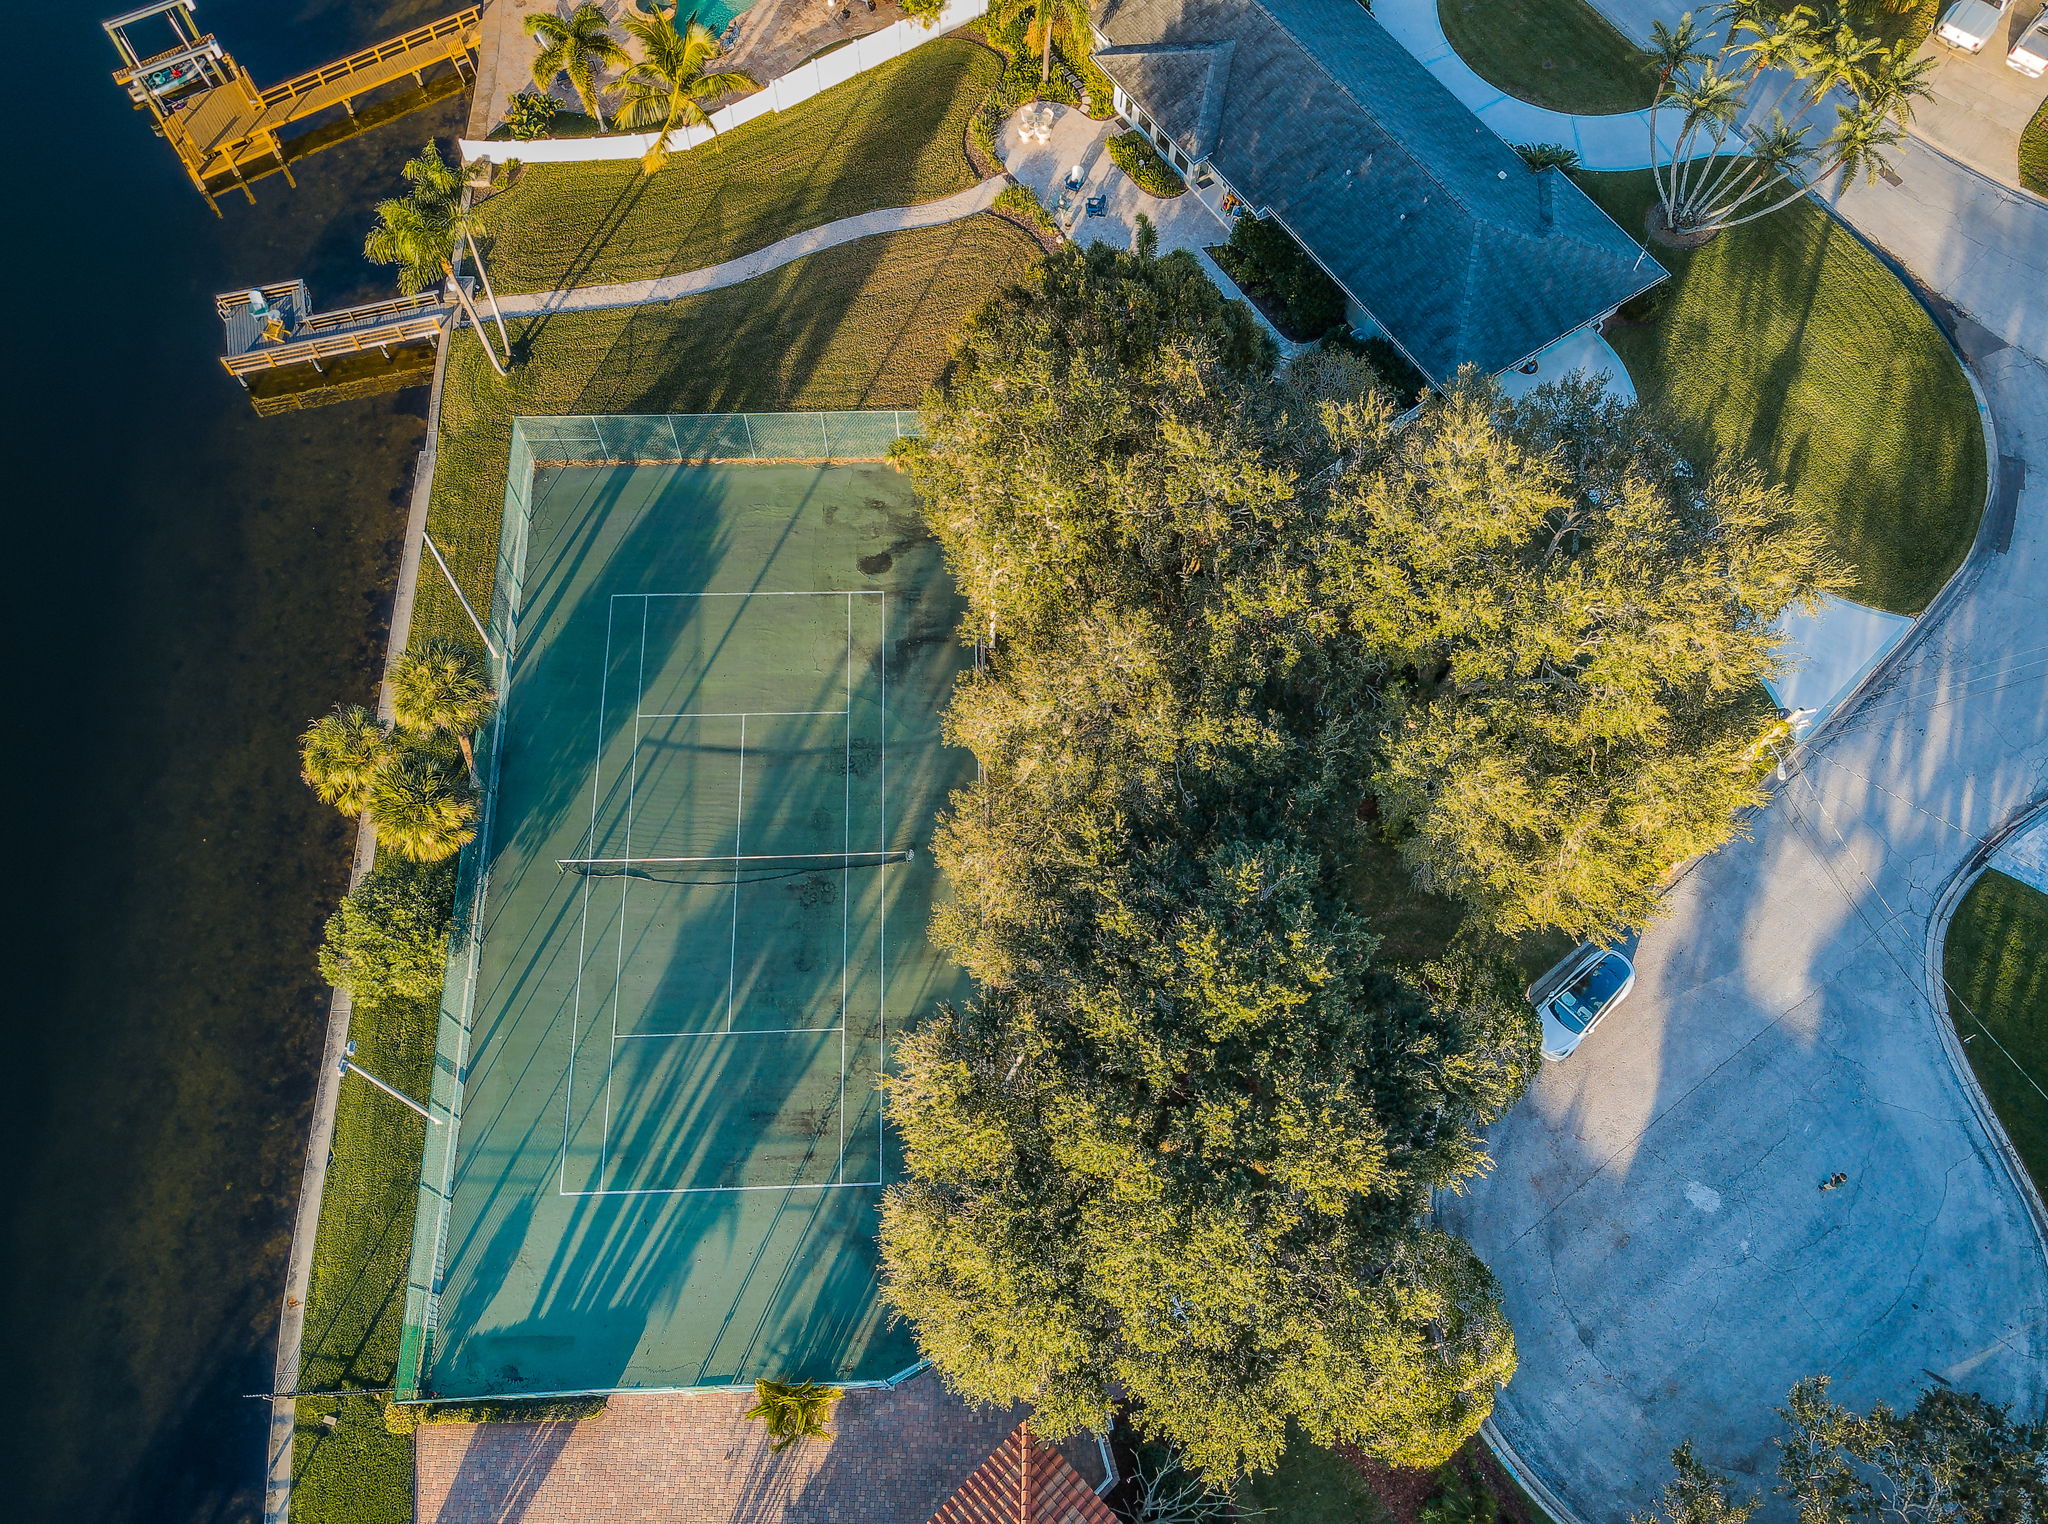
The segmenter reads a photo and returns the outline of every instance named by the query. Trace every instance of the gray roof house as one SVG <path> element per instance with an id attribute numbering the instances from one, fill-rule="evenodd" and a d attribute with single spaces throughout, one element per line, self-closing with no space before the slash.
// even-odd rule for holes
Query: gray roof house
<path id="1" fill-rule="evenodd" d="M 1667 277 L 1663 269 L 1559 170 L 1534 174 L 1355 0 L 1103 0 L 1096 11 L 1097 61 L 1116 86 L 1116 104 L 1210 199 L 1216 180 L 1252 211 L 1278 219 L 1375 325 L 1433 381 L 1441 383 L 1467 362 L 1492 375 L 1511 368 Z"/>

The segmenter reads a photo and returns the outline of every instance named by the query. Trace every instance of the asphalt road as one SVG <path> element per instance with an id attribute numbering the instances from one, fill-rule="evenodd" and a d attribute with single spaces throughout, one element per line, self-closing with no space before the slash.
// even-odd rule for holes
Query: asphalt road
<path id="1" fill-rule="evenodd" d="M 1841 211 L 1948 306 L 1992 413 L 2013 494 L 2008 548 L 1979 553 L 1876 688 L 1835 724 L 1742 840 L 1694 867 L 1639 947 L 1637 991 L 1566 1063 L 1550 1066 L 1490 1140 L 1497 1171 L 1442 1209 L 1500 1276 L 1523 1358 L 1495 1413 L 1497 1432 L 1536 1479 L 1587 1524 L 1617 1522 L 1653 1504 L 1674 1446 L 1691 1437 L 1707 1461 L 1765 1480 L 1775 1467 L 1773 1407 L 1800 1377 L 1826 1372 L 1847 1403 L 1907 1402 L 1936 1378 L 2039 1413 L 2048 1394 L 2048 1254 L 2028 1208 L 1942 1044 L 1942 992 L 1928 988 L 1932 910 L 1981 844 L 2048 794 L 2048 235 L 2048 208 L 1917 142 L 1898 156 L 1897 179 L 1844 196 Z M 1848 1184 L 1823 1193 L 1819 1182 L 1840 1170 Z"/>

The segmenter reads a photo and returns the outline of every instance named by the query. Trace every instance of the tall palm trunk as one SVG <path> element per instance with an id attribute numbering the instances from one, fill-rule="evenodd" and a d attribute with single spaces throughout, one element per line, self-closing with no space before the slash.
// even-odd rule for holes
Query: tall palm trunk
<path id="1" fill-rule="evenodd" d="M 1042 88 L 1049 84 L 1053 28 L 1056 19 L 1049 8 L 1043 18 L 1044 39 L 1043 44 L 1041 82 Z"/>
<path id="2" fill-rule="evenodd" d="M 495 350 L 489 341 L 487 331 L 472 301 L 456 275 L 451 261 L 443 259 L 443 268 L 448 284 L 455 292 L 458 304 L 479 333 L 479 339 L 496 374 L 501 378 L 507 375 L 506 366 L 499 360 Z"/>
<path id="3" fill-rule="evenodd" d="M 478 272 L 480 281 L 485 291 L 508 361 L 513 353 L 508 332 L 484 262 L 473 236 L 465 230 L 464 236 L 470 256 Z"/>

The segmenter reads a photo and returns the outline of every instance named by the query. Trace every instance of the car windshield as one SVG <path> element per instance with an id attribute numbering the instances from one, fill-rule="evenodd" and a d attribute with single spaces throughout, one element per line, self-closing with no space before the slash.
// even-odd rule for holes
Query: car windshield
<path id="1" fill-rule="evenodd" d="M 1572 1031 L 1583 1032 L 1625 983 L 1629 973 L 1626 961 L 1613 953 L 1602 958 L 1554 998 L 1553 1013 L 1559 1022 Z"/>

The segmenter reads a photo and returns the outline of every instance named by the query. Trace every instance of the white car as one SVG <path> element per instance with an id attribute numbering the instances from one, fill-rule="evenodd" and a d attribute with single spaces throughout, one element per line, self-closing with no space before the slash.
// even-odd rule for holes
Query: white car
<path id="1" fill-rule="evenodd" d="M 1937 30 L 1937 36 L 1945 43 L 1973 54 L 1981 51 L 1996 31 L 2006 12 L 2011 0 L 1958 0 L 1944 15 Z"/>
<path id="2" fill-rule="evenodd" d="M 1561 1061 L 1575 1051 L 1586 1035 L 1631 992 L 1636 974 L 1628 957 L 1619 949 L 1589 946 L 1578 949 L 1562 966 L 1562 981 L 1538 1006 L 1542 1032 L 1542 1058 Z"/>
<path id="3" fill-rule="evenodd" d="M 2008 64 L 2029 78 L 2040 79 L 2048 70 L 2048 7 L 2042 12 L 2015 42 L 2007 57 Z"/>

